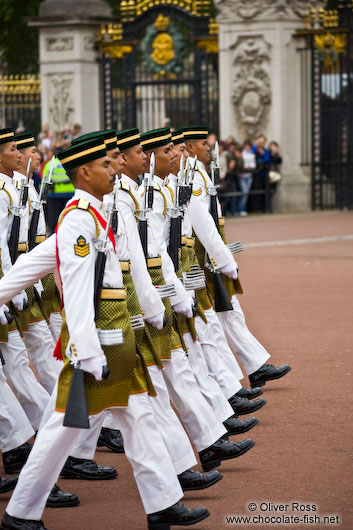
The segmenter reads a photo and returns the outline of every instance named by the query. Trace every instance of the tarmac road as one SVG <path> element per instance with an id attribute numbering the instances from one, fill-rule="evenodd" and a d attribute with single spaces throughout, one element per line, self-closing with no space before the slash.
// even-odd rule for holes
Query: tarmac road
<path id="1" fill-rule="evenodd" d="M 269 350 L 276 365 L 289 363 L 293 369 L 283 380 L 267 383 L 263 390 L 268 404 L 256 414 L 261 423 L 248 434 L 257 442 L 255 448 L 239 459 L 223 463 L 220 468 L 225 478 L 212 488 L 199 492 L 187 492 L 184 501 L 188 506 L 207 505 L 212 516 L 195 527 L 204 530 L 217 530 L 239 528 L 250 530 L 263 529 L 302 530 L 310 528 L 351 530 L 353 526 L 352 493 L 352 429 L 351 425 L 353 364 L 353 213 L 325 212 L 299 215 L 251 216 L 247 218 L 227 220 L 226 231 L 229 242 L 242 240 L 247 250 L 236 256 L 245 293 L 240 300 L 250 329 Z M 117 466 L 120 478 L 107 482 L 59 481 L 61 488 L 80 494 L 81 506 L 76 508 L 45 511 L 43 519 L 50 530 L 146 530 L 145 516 L 126 456 L 98 450 L 96 456 L 98 463 Z M 255 516 L 255 521 L 245 524 L 227 523 L 226 516 Z M 10 493 L 0 498 L 0 514 L 4 511 Z M 248 507 L 249 503 L 257 504 L 253 513 Z M 324 516 L 333 517 L 324 521 Z"/>

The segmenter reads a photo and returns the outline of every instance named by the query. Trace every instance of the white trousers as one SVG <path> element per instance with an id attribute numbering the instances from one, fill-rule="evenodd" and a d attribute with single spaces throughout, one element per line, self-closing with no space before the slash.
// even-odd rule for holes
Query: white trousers
<path id="1" fill-rule="evenodd" d="M 49 394 L 37 380 L 32 370 L 29 365 L 29 360 L 27 350 L 17 330 L 8 333 L 8 342 L 1 345 L 1 350 L 5 360 L 4 373 L 12 388 L 18 400 L 22 406 L 34 430 L 38 430 L 42 417 L 49 400 Z"/>
<path id="2" fill-rule="evenodd" d="M 230 346 L 239 358 L 245 369 L 248 376 L 257 370 L 270 358 L 270 354 L 265 349 L 250 332 L 246 324 L 245 317 L 238 300 L 235 294 L 232 299 L 233 310 L 219 313 L 217 315 L 224 329 L 226 337 Z"/>
<path id="3" fill-rule="evenodd" d="M 130 395 L 128 407 L 111 409 L 113 414 L 116 418 L 124 438 L 125 453 L 132 466 L 135 478 L 146 513 L 151 513 L 165 509 L 182 499 L 183 493 L 165 444 L 159 432 L 155 427 L 154 415 L 148 394 Z M 79 429 L 63 427 L 63 414 L 55 411 L 49 417 L 48 421 L 41 427 L 27 462 L 21 472 L 17 485 L 6 510 L 10 516 L 27 519 L 40 520 L 49 494 L 56 481 L 65 462 L 75 444 L 80 433 Z"/>
<path id="4" fill-rule="evenodd" d="M 152 382 L 157 393 L 156 397 L 149 396 L 154 414 L 156 427 L 158 428 L 170 455 L 176 474 L 178 475 L 197 464 L 193 449 L 188 437 L 171 405 L 167 388 L 161 370 L 156 366 L 150 366 L 148 369 Z M 90 429 L 86 431 L 82 431 L 75 446 L 69 455 L 79 458 L 93 459 L 97 444 L 97 442 L 102 426 L 110 426 L 106 428 L 121 429 L 114 411 L 108 410 L 104 413 L 95 415 L 90 417 Z"/>
<path id="5" fill-rule="evenodd" d="M 29 440 L 34 435 L 34 431 L 22 407 L 18 401 L 15 395 L 7 383 L 2 367 L 0 369 L 0 448 L 2 452 L 9 451 L 18 447 Z M 2 344 L 0 348 L 2 351 Z"/>
<path id="6" fill-rule="evenodd" d="M 191 440 L 198 452 L 210 446 L 222 436 L 227 431 L 217 417 L 214 411 L 202 394 L 197 383 L 185 352 L 180 348 L 172 351 L 172 360 L 164 362 L 165 368 L 162 372 L 168 389 L 169 395 Z"/>
<path id="7" fill-rule="evenodd" d="M 234 355 L 229 346 L 222 325 L 212 307 L 204 312 L 209 323 L 205 324 L 201 317 L 196 317 L 195 322 L 196 328 L 203 350 L 210 374 L 215 378 L 222 389 L 227 399 L 239 391 L 242 386 L 239 380 L 244 377 L 240 367 Z"/>
<path id="8" fill-rule="evenodd" d="M 207 364 L 204 357 L 203 350 L 199 341 L 194 341 L 190 333 L 186 333 L 183 337 L 186 346 L 188 350 L 188 357 L 189 363 L 199 387 L 203 395 L 213 409 L 220 422 L 223 422 L 235 414 L 222 390 L 215 379 L 210 375 Z"/>
<path id="9" fill-rule="evenodd" d="M 34 322 L 29 325 L 29 330 L 24 333 L 24 342 L 30 358 L 35 370 L 40 383 L 46 389 L 49 394 L 51 394 L 53 390 L 59 374 L 61 370 L 61 364 L 57 362 L 53 355 L 55 344 L 49 328 L 45 320 Z"/>
<path id="10" fill-rule="evenodd" d="M 59 312 L 52 312 L 50 315 L 49 321 L 50 321 L 49 327 L 55 344 L 57 343 L 59 337 L 61 332 L 62 320 L 61 313 Z"/>

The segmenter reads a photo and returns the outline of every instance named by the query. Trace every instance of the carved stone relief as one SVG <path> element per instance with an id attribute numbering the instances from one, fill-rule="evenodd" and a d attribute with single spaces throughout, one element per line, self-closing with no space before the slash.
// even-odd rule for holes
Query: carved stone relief
<path id="1" fill-rule="evenodd" d="M 257 134 L 263 132 L 265 129 L 271 102 L 271 90 L 270 67 L 271 59 L 269 46 L 260 35 L 259 37 L 245 37 L 239 39 L 234 49 L 233 62 L 233 77 L 232 100 L 237 116 L 237 120 L 246 136 L 252 137 Z"/>
<path id="2" fill-rule="evenodd" d="M 69 36 L 65 37 L 59 37 L 47 38 L 46 41 L 46 50 L 50 52 L 54 52 L 69 51 L 73 49 L 74 45 L 74 40 L 72 36 Z"/>
<path id="3" fill-rule="evenodd" d="M 325 4 L 324 0 L 215 0 L 215 4 L 221 17 L 226 17 L 232 20 L 242 20 L 261 19 L 278 19 L 290 15 L 298 17 L 302 17 L 313 7 L 320 7 Z"/>
<path id="4" fill-rule="evenodd" d="M 68 73 L 66 74 L 52 74 L 48 76 L 49 84 L 49 106 L 50 120 L 56 131 L 59 131 L 66 127 L 72 127 L 74 118 L 74 106 L 72 94 L 73 82 L 73 74 Z"/>
<path id="5" fill-rule="evenodd" d="M 85 36 L 84 39 L 84 50 L 87 51 L 93 51 L 95 47 L 95 38 L 92 36 Z"/>

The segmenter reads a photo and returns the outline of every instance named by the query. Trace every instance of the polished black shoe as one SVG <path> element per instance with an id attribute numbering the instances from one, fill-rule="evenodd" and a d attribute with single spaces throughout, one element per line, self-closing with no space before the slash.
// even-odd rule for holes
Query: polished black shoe
<path id="1" fill-rule="evenodd" d="M 108 448 L 115 453 L 124 453 L 124 444 L 122 435 L 120 431 L 106 428 L 102 427 L 100 435 L 97 444 L 98 448 L 104 446 Z"/>
<path id="2" fill-rule="evenodd" d="M 192 469 L 190 469 L 177 476 L 183 490 L 184 491 L 188 491 L 205 489 L 215 484 L 224 477 L 217 471 L 211 471 L 203 474 L 199 472 Z"/>
<path id="3" fill-rule="evenodd" d="M 210 514 L 205 507 L 201 507 L 190 509 L 179 503 L 176 504 L 165 510 L 147 515 L 148 526 L 148 530 L 170 530 L 170 526 L 176 525 L 177 526 L 187 526 L 195 524 L 207 518 Z"/>
<path id="4" fill-rule="evenodd" d="M 48 530 L 44 525 L 43 521 L 30 520 L 17 518 L 11 516 L 5 512 L 1 524 L 0 529 L 3 530 Z"/>
<path id="5" fill-rule="evenodd" d="M 56 485 L 55 485 L 52 490 L 47 500 L 46 507 L 56 508 L 67 507 L 71 507 L 78 506 L 80 503 L 78 496 L 70 493 L 64 492 Z"/>
<path id="6" fill-rule="evenodd" d="M 256 417 L 251 417 L 244 420 L 239 419 L 234 415 L 226 420 L 223 424 L 227 430 L 227 434 L 224 436 L 230 436 L 235 435 L 242 434 L 250 430 L 260 422 Z"/>
<path id="7" fill-rule="evenodd" d="M 0 493 L 5 493 L 14 490 L 14 489 L 16 486 L 18 479 L 18 477 L 10 478 L 6 478 L 0 477 Z"/>
<path id="8" fill-rule="evenodd" d="M 245 398 L 241 398 L 235 395 L 228 400 L 233 409 L 236 414 L 239 415 L 251 414 L 263 407 L 267 402 L 262 398 L 251 401 Z"/>
<path id="9" fill-rule="evenodd" d="M 262 388 L 256 387 L 249 389 L 242 387 L 235 395 L 242 398 L 246 398 L 250 400 L 251 400 L 263 394 Z"/>
<path id="10" fill-rule="evenodd" d="M 61 476 L 62 478 L 71 479 L 100 480 L 108 480 L 115 479 L 118 475 L 117 471 L 113 467 L 107 466 L 102 466 L 98 464 L 92 460 L 80 459 L 70 456 L 67 460 L 63 469 L 62 468 Z"/>
<path id="11" fill-rule="evenodd" d="M 282 377 L 292 370 L 290 366 L 286 364 L 279 367 L 278 368 L 271 364 L 264 364 L 255 372 L 249 375 L 250 384 L 252 388 L 256 387 L 260 387 L 266 385 L 266 381 L 278 379 Z"/>
<path id="12" fill-rule="evenodd" d="M 209 471 L 220 465 L 221 461 L 239 457 L 247 452 L 256 444 L 252 439 L 245 439 L 235 443 L 231 441 L 220 439 L 212 445 L 199 453 L 201 463 L 204 471 Z"/>
<path id="13" fill-rule="evenodd" d="M 3 463 L 4 469 L 6 474 L 11 474 L 20 472 L 27 460 L 30 452 L 32 448 L 32 445 L 28 443 L 25 443 L 20 446 L 12 450 L 2 453 Z"/>

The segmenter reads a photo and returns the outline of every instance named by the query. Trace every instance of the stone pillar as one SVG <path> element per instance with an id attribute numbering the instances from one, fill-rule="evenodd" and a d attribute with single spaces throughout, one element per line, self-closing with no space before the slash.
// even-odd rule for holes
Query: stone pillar
<path id="1" fill-rule="evenodd" d="M 216 0 L 216 6 L 218 10 L 220 62 L 220 84 L 222 88 L 220 102 L 220 132 L 222 139 L 232 134 L 240 142 L 249 137 L 253 138 L 262 133 L 266 135 L 269 141 L 274 140 L 279 142 L 283 156 L 282 179 L 277 188 L 273 203 L 274 210 L 286 212 L 291 211 L 306 211 L 310 209 L 311 199 L 310 174 L 305 174 L 301 166 L 300 137 L 302 129 L 301 118 L 301 80 L 300 55 L 297 50 L 304 43 L 299 39 L 294 37 L 296 30 L 303 27 L 303 16 L 313 7 L 325 4 L 320 0 Z"/>
<path id="2" fill-rule="evenodd" d="M 42 123 L 48 123 L 55 132 L 67 127 L 71 127 L 76 123 L 81 124 L 83 133 L 99 129 L 102 124 L 101 114 L 102 108 L 100 89 L 100 66 L 98 60 L 98 53 L 95 48 L 96 33 L 102 23 L 109 21 L 112 9 L 102 0 L 46 0 L 40 5 L 39 16 L 31 19 L 29 25 L 39 27 L 41 89 Z"/>

